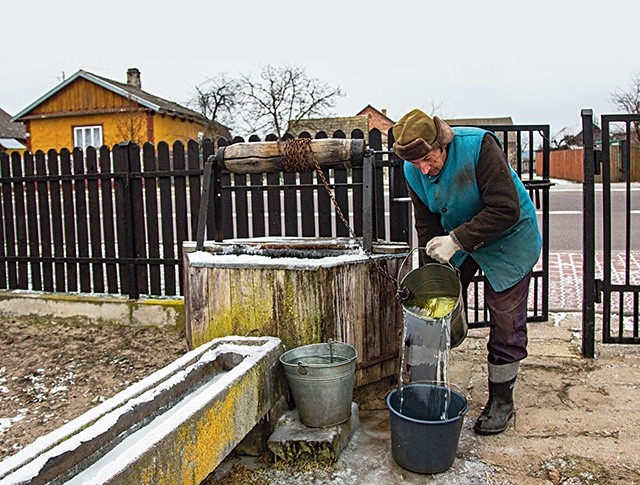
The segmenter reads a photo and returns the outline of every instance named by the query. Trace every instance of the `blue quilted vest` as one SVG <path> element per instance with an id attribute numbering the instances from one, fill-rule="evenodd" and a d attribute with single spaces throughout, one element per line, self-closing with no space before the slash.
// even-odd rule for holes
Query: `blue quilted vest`
<path id="1" fill-rule="evenodd" d="M 408 184 L 431 212 L 439 213 L 441 224 L 447 234 L 460 225 L 468 221 L 483 208 L 476 178 L 476 168 L 484 135 L 491 132 L 476 128 L 464 127 L 454 127 L 455 136 L 448 148 L 447 158 L 443 168 L 437 176 L 425 176 L 411 163 L 405 162 L 404 171 Z M 511 175 L 517 190 L 520 204 L 520 218 L 514 225 L 492 240 L 479 247 L 473 248 L 472 254 L 462 250 L 457 251 L 450 262 L 458 268 L 467 256 L 471 255 L 479 266 L 495 291 L 504 291 L 517 283 L 533 268 L 539 257 L 542 243 L 534 207 L 528 193 L 514 170 L 510 168 Z"/>

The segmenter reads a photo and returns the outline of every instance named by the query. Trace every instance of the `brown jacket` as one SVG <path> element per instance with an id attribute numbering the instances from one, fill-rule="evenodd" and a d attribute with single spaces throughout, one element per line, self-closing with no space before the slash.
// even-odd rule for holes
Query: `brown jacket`
<path id="1" fill-rule="evenodd" d="M 505 155 L 494 137 L 488 134 L 484 136 L 476 170 L 476 177 L 483 204 L 483 208 L 469 221 L 459 226 L 452 231 L 452 237 L 466 251 L 472 253 L 474 247 L 490 241 L 517 222 L 520 215 L 520 209 L 518 196 Z M 444 235 L 444 231 L 440 223 L 440 218 L 439 214 L 431 212 L 407 184 L 414 209 L 415 225 L 418 236 L 418 243 L 420 247 L 424 247 L 428 241 L 434 237 Z"/>

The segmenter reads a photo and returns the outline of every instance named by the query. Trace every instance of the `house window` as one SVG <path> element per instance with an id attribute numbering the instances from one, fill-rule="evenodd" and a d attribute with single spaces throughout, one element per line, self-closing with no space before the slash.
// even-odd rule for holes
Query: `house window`
<path id="1" fill-rule="evenodd" d="M 85 150 L 90 146 L 98 148 L 103 144 L 102 126 L 80 126 L 78 127 L 74 127 L 74 147 L 79 147 Z"/>

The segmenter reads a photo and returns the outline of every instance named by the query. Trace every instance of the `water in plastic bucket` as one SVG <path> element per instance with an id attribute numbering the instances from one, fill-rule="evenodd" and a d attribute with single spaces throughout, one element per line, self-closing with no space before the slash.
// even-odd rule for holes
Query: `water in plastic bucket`
<path id="1" fill-rule="evenodd" d="M 405 388 L 404 403 L 401 404 L 398 389 L 392 390 L 388 395 L 386 401 L 390 414 L 392 456 L 395 462 L 403 468 L 417 473 L 434 474 L 447 470 L 454 462 L 464 418 L 468 410 L 468 404 L 466 398 L 460 389 L 447 387 L 431 383 L 410 383 Z M 441 415 L 441 403 L 446 397 L 451 401 L 446 416 Z"/>
<path id="2" fill-rule="evenodd" d="M 467 333 L 467 324 L 463 306 L 462 287 L 457 271 L 449 265 L 427 264 L 408 273 L 399 285 L 398 296 L 403 308 L 403 329 L 398 387 L 387 396 L 387 405 L 391 414 L 392 446 L 394 460 L 402 467 L 420 473 L 438 473 L 450 467 L 454 460 L 463 419 L 468 409 L 466 399 L 461 392 L 452 390 L 448 375 L 449 351 L 463 341 Z"/>

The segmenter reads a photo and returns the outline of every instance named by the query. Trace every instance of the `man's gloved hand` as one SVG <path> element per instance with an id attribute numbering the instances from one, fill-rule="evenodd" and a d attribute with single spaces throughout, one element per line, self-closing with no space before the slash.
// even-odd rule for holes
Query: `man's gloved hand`
<path id="1" fill-rule="evenodd" d="M 450 234 L 445 236 L 435 237 L 426 243 L 426 253 L 432 258 L 442 263 L 447 263 L 453 256 L 457 250 L 461 249 L 454 241 Z"/>

